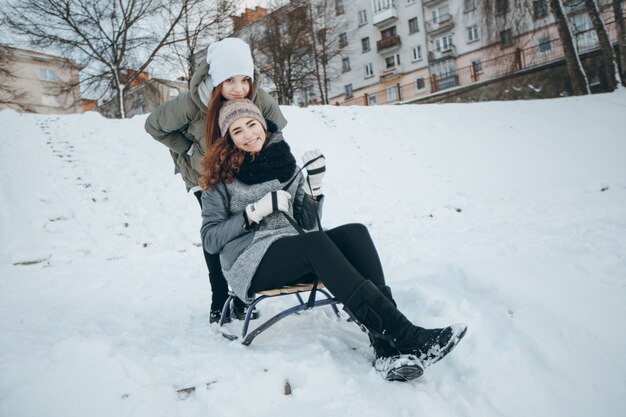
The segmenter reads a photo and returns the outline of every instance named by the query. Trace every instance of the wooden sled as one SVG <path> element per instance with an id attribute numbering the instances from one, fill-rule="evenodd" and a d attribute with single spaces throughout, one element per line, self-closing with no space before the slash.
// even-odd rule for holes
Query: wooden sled
<path id="1" fill-rule="evenodd" d="M 320 281 L 313 284 L 297 284 L 258 292 L 255 299 L 248 307 L 247 313 L 244 321 L 241 336 L 242 344 L 248 346 L 260 334 L 276 323 L 284 318 L 302 311 L 322 306 L 331 306 L 336 316 L 340 317 L 337 306 L 338 300 L 325 290 L 325 286 Z M 293 293 L 297 298 L 298 304 L 282 311 L 261 324 L 249 333 L 248 332 L 251 315 L 255 306 L 262 301 L 270 298 L 286 296 Z M 229 297 L 225 303 L 218 326 L 222 327 L 224 318 L 229 316 L 229 313 L 234 313 L 234 306 L 233 306 L 235 295 L 230 291 Z M 240 337 L 221 331 L 222 335 L 231 340 L 236 340 Z M 309 299 L 305 302 L 300 294 L 304 292 L 310 292 Z M 326 298 L 321 300 L 316 300 L 316 295 L 318 292 L 323 294 Z"/>

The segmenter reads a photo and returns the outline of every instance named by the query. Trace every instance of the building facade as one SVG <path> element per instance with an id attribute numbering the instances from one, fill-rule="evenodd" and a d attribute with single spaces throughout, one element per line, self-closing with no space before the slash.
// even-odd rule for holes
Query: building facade
<path id="1" fill-rule="evenodd" d="M 344 13 L 349 14 L 345 31 L 339 34 L 350 53 L 334 64 L 342 67 L 342 74 L 332 81 L 331 103 L 368 105 L 394 103 L 417 99 L 456 87 L 499 77 L 517 70 L 543 64 L 553 59 L 562 59 L 558 34 L 547 0 L 531 0 L 524 2 L 512 0 L 496 0 L 492 3 L 478 0 L 336 0 Z M 592 29 L 591 21 L 580 0 L 563 0 L 579 52 L 599 47 L 597 37 Z M 611 0 L 598 0 L 599 5 L 612 39 L 616 40 Z"/>
<path id="2" fill-rule="evenodd" d="M 143 72 L 135 79 L 129 89 L 124 94 L 126 117 L 130 118 L 136 115 L 149 113 L 160 105 L 184 92 L 188 90 L 187 83 L 182 81 L 175 81 L 156 78 L 150 78 L 147 72 Z M 102 104 L 94 109 L 106 117 L 113 118 L 118 114 L 118 103 L 116 99 L 112 99 Z"/>
<path id="3" fill-rule="evenodd" d="M 0 108 L 6 108 L 23 109 L 37 113 L 59 114 L 78 113 L 82 112 L 80 97 L 79 72 L 83 67 L 73 61 L 60 57 L 12 47 L 3 46 L 7 52 L 10 65 L 10 70 L 13 76 L 4 78 L 3 83 L 19 94 L 19 98 L 13 103 L 0 103 Z"/>

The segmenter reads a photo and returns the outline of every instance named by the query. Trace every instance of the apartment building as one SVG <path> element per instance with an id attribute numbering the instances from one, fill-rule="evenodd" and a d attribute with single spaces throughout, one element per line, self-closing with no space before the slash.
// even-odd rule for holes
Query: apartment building
<path id="1" fill-rule="evenodd" d="M 0 108 L 26 109 L 37 113 L 60 114 L 81 112 L 79 77 L 79 72 L 83 67 L 75 62 L 55 55 L 41 53 L 23 49 L 3 46 L 7 52 L 13 77 L 7 77 L 2 81 L 13 90 L 21 93 L 18 102 L 10 104 L 0 104 Z"/>
<path id="2" fill-rule="evenodd" d="M 558 33 L 546 0 L 533 0 L 520 4 L 511 0 L 496 0 L 490 3 L 491 9 L 487 10 L 484 2 L 477 0 L 335 0 L 339 10 L 348 15 L 345 31 L 338 34 L 345 45 L 347 53 L 335 65 L 341 66 L 343 73 L 332 82 L 331 102 L 339 104 L 362 104 L 369 105 L 391 103 L 413 99 L 456 87 L 503 75 L 514 70 L 543 64 L 559 57 Z M 598 47 L 598 41 L 583 3 L 579 0 L 565 0 L 564 4 L 571 23 L 576 42 L 580 52 Z M 612 20 L 611 0 L 599 0 L 599 5 L 607 23 Z"/>
<path id="3" fill-rule="evenodd" d="M 124 96 L 125 102 L 125 113 L 128 118 L 138 115 L 149 113 L 162 104 L 178 96 L 180 93 L 188 91 L 188 87 L 186 82 L 178 80 L 169 80 L 157 78 L 151 78 L 148 73 L 144 71 L 138 75 L 130 85 Z M 106 117 L 113 118 L 119 114 L 119 102 L 114 98 L 98 106 L 95 110 Z M 121 74 L 122 83 L 135 74 L 134 70 L 127 70 Z"/>

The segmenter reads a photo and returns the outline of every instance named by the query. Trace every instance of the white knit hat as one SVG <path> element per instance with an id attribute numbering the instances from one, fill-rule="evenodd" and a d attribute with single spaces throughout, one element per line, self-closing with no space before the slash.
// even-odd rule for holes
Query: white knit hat
<path id="1" fill-rule="evenodd" d="M 226 38 L 213 44 L 208 47 L 206 60 L 209 65 L 209 74 L 212 80 L 213 85 L 217 86 L 228 78 L 240 75 L 248 76 L 253 81 L 254 69 L 254 65 L 250 48 L 248 44 L 242 40 L 237 38 Z"/>

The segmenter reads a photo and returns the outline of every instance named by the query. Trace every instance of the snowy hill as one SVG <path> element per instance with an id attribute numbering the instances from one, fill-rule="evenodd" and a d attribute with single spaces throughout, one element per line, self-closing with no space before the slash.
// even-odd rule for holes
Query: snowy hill
<path id="1" fill-rule="evenodd" d="M 353 324 L 333 319 L 330 311 L 319 309 L 283 320 L 246 347 L 225 339 L 208 323 L 209 289 L 199 238 L 200 209 L 174 172 L 168 151 L 143 131 L 144 117 L 110 121 L 97 115 L 47 116 L 0 111 L 0 415 L 9 417 L 310 416 L 619 416 L 626 412 L 626 338 L 622 322 L 626 312 L 626 137 L 624 133 L 625 92 L 590 97 L 534 101 L 362 108 L 282 108 L 289 122 L 285 134 L 297 158 L 308 148 L 321 147 L 329 161 L 323 224 L 328 228 L 353 221 L 367 223 L 380 251 L 385 271 L 402 311 L 415 322 L 428 327 L 466 321 L 470 331 L 456 351 L 413 383 L 386 383 L 373 371 L 367 337 Z M 266 318 L 288 304 L 285 300 L 262 303 L 261 312 Z M 294 394 L 285 397 L 282 386 L 288 380 Z M 197 389 L 188 395 L 176 392 L 191 385 Z"/>

